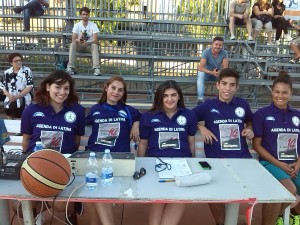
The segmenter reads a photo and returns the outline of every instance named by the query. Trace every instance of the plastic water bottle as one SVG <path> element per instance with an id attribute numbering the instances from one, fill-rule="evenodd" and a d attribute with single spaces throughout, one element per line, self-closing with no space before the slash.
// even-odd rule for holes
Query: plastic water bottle
<path id="1" fill-rule="evenodd" d="M 86 185 L 87 189 L 93 191 L 93 190 L 97 190 L 98 184 L 98 163 L 97 161 L 95 152 L 90 152 L 90 155 L 87 162 L 86 169 Z"/>
<path id="2" fill-rule="evenodd" d="M 44 147 L 41 141 L 37 141 L 35 147 L 33 151 L 35 152 L 40 150 L 44 149 Z"/>
<path id="3" fill-rule="evenodd" d="M 102 162 L 101 177 L 101 181 L 102 185 L 107 186 L 107 185 L 111 185 L 113 181 L 113 160 L 109 149 L 106 149 L 104 154 Z"/>

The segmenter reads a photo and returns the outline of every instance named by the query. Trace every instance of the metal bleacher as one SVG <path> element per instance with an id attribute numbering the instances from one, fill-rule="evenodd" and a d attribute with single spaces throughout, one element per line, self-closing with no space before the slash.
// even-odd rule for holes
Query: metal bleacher
<path id="1" fill-rule="evenodd" d="M 98 24 L 100 30 L 99 37 L 99 49 L 101 61 L 101 71 L 104 76 L 96 77 L 92 75 L 91 60 L 91 55 L 86 53 L 78 53 L 75 69 L 77 73 L 74 77 L 76 81 L 76 86 L 83 104 L 94 104 L 99 97 L 104 81 L 112 75 L 122 75 L 127 82 L 129 92 L 128 101 L 132 103 L 139 103 L 138 108 L 148 108 L 153 99 L 153 93 L 160 82 L 167 79 L 174 79 L 180 83 L 188 106 L 194 106 L 196 102 L 196 77 L 198 64 L 202 51 L 209 46 L 213 37 L 220 36 L 225 38 L 224 47 L 229 53 L 230 66 L 238 70 L 242 77 L 238 94 L 247 99 L 253 108 L 270 103 L 270 87 L 273 79 L 281 69 L 288 70 L 294 78 L 294 97 L 293 105 L 297 106 L 300 89 L 299 64 L 289 64 L 288 61 L 291 56 L 287 42 L 280 46 L 268 46 L 264 44 L 264 39 L 262 35 L 257 42 L 248 42 L 243 28 L 236 29 L 239 39 L 231 42 L 227 36 L 228 27 L 225 21 L 228 8 L 228 0 L 129 0 L 85 0 L 81 1 L 73 0 L 50 0 L 50 6 L 43 17 L 31 18 L 31 32 L 23 32 L 22 15 L 14 14 L 12 10 L 15 6 L 24 5 L 23 0 L 3 0 L 0 4 L 0 71 L 5 70 L 9 65 L 7 61 L 7 55 L 17 51 L 24 55 L 25 60 L 24 64 L 30 67 L 34 74 L 36 88 L 42 78 L 46 76 L 52 70 L 62 68 L 68 58 L 68 47 L 70 43 L 73 24 L 80 20 L 79 9 L 84 5 L 91 9 L 90 20 Z M 212 96 L 216 94 L 215 84 L 208 82 L 206 86 L 206 96 Z"/>

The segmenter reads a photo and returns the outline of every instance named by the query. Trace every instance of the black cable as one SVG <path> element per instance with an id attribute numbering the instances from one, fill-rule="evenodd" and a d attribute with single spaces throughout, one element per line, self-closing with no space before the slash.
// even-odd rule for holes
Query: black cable
<path id="1" fill-rule="evenodd" d="M 11 220 L 10 225 L 12 225 L 15 217 L 16 217 L 16 213 L 15 212 Z"/>
<path id="2" fill-rule="evenodd" d="M 123 221 L 124 211 L 125 206 L 124 208 L 125 204 L 123 202 L 122 204 L 122 208 L 121 221 L 121 225 L 123 225 Z"/>
<path id="3" fill-rule="evenodd" d="M 66 187 L 70 186 L 74 181 L 75 179 L 75 175 L 76 174 L 72 173 L 73 177 L 72 181 L 68 184 L 67 185 Z"/>
<path id="4" fill-rule="evenodd" d="M 59 195 L 56 195 L 53 200 L 52 203 L 53 203 L 52 206 L 52 213 L 50 223 L 50 225 L 52 225 L 53 220 L 54 216 L 54 207 L 55 201 L 58 196 Z M 47 204 L 47 203 L 46 202 L 46 204 Z"/>

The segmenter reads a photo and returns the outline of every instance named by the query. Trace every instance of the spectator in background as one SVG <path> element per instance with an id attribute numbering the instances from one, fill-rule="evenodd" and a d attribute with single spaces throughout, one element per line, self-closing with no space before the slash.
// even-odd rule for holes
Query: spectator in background
<path id="1" fill-rule="evenodd" d="M 273 9 L 272 5 L 267 1 L 269 0 L 257 0 L 257 2 L 253 5 L 251 18 L 253 27 L 254 27 L 253 36 L 253 37 L 255 41 L 257 37 L 262 28 L 264 27 L 267 34 L 267 45 L 272 45 L 272 22 L 271 20 L 273 16 Z"/>
<path id="2" fill-rule="evenodd" d="M 246 27 L 248 34 L 248 39 L 249 41 L 253 41 L 252 32 L 252 25 L 251 20 L 249 16 L 250 7 L 250 3 L 249 0 L 232 0 L 229 7 L 229 27 L 231 35 L 230 39 L 233 40 L 237 39 L 236 38 L 234 34 L 234 25 L 246 25 Z"/>
<path id="3" fill-rule="evenodd" d="M 205 83 L 205 81 L 216 81 L 217 78 L 219 74 L 219 71 L 223 68 L 227 68 L 228 66 L 228 54 L 226 50 L 222 49 L 224 40 L 222 37 L 215 37 L 210 48 L 204 50 L 201 57 L 199 66 L 198 67 L 197 87 L 198 103 L 199 104 L 204 101 Z"/>
<path id="4" fill-rule="evenodd" d="M 33 88 L 33 78 L 31 70 L 27 67 L 22 65 L 23 58 L 20 53 L 13 53 L 9 55 L 9 62 L 12 66 L 12 67 L 4 71 L 4 75 L 1 80 L 0 84 L 0 88 L 5 96 L 4 102 L 4 106 L 5 112 L 9 119 L 20 118 L 25 107 L 31 104 L 32 100 L 31 91 Z"/>
<path id="5" fill-rule="evenodd" d="M 200 132 L 204 139 L 204 151 L 207 158 L 252 158 L 245 138 L 252 139 L 253 137 L 252 124 L 252 113 L 248 102 L 243 99 L 234 96 L 238 88 L 238 84 L 240 76 L 237 71 L 231 68 L 226 68 L 221 70 L 216 83 L 218 91 L 218 97 L 216 98 L 207 100 L 203 103 L 192 109 L 196 115 Z M 225 204 L 217 204 L 208 204 L 213 215 L 217 225 L 222 225 L 225 221 Z"/>
<path id="6" fill-rule="evenodd" d="M 300 36 L 300 32 L 298 31 L 299 34 L 297 38 L 292 40 L 290 46 L 291 50 L 294 52 L 294 56 L 289 62 L 293 64 L 298 63 L 300 63 Z"/>
<path id="7" fill-rule="evenodd" d="M 272 4 L 274 11 L 274 15 L 272 19 L 272 24 L 275 28 L 276 26 L 276 34 L 275 41 L 276 45 L 279 45 L 280 43 L 279 39 L 280 39 L 282 32 L 283 30 L 284 32 L 284 37 L 287 41 L 291 41 L 292 39 L 292 38 L 288 33 L 287 29 L 289 28 L 293 28 L 294 26 L 292 25 L 290 20 L 286 20 L 284 17 L 285 5 L 284 5 L 282 0 L 273 0 Z"/>
<path id="8" fill-rule="evenodd" d="M 259 155 L 260 164 L 262 165 L 293 195 L 300 194 L 300 175 L 299 177 L 300 160 L 299 156 L 300 152 L 300 140 L 299 135 L 300 115 L 300 111 L 290 106 L 289 101 L 292 96 L 292 81 L 287 72 L 281 71 L 278 76 L 274 81 L 272 87 L 272 101 L 271 105 L 258 109 L 253 116 L 253 129 L 255 136 L 253 140 L 253 145 L 254 149 Z M 273 224 L 280 225 L 284 225 L 283 216 L 283 212 L 291 203 L 265 203 L 262 207 L 262 225 L 269 225 Z M 300 224 L 300 205 L 299 201 L 291 211 L 289 224 L 294 225 Z"/>
<path id="9" fill-rule="evenodd" d="M 82 19 L 80 22 L 75 24 L 72 31 L 72 43 L 70 44 L 69 55 L 69 61 L 66 70 L 69 74 L 73 75 L 75 73 L 74 69 L 75 57 L 76 51 L 81 52 L 91 52 L 92 56 L 93 66 L 93 71 L 95 76 L 101 75 L 99 61 L 98 40 L 98 36 L 99 30 L 96 24 L 90 21 L 89 20 L 90 9 L 86 7 L 82 7 L 79 12 Z"/>
<path id="10" fill-rule="evenodd" d="M 40 16 L 44 15 L 45 7 L 49 7 L 49 0 L 29 0 L 29 1 L 25 6 L 21 7 L 17 7 L 13 9 L 15 13 L 20 14 L 23 10 L 24 12 L 24 16 L 23 25 L 24 23 L 23 31 L 30 31 L 30 17 L 35 16 Z"/>

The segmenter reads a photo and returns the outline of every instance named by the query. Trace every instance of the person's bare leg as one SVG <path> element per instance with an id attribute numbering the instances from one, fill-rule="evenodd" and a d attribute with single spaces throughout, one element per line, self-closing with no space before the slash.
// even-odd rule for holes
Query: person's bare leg
<path id="1" fill-rule="evenodd" d="M 255 41 L 259 33 L 259 31 L 255 30 L 253 30 L 253 38 Z"/>
<path id="2" fill-rule="evenodd" d="M 100 216 L 98 216 L 98 212 L 97 211 L 94 203 L 85 203 L 85 210 L 84 212 L 88 214 L 89 221 L 90 222 L 86 224 L 93 225 L 99 225 L 100 223 Z"/>
<path id="3" fill-rule="evenodd" d="M 173 203 L 169 203 L 171 204 L 167 204 L 165 208 L 161 223 L 161 225 L 176 225 L 179 223 L 185 208 L 185 204 Z"/>
<path id="4" fill-rule="evenodd" d="M 230 17 L 229 20 L 229 28 L 231 36 L 235 36 L 234 33 L 234 27 L 235 21 L 235 17 Z"/>
<path id="5" fill-rule="evenodd" d="M 225 222 L 225 204 L 221 203 L 210 203 L 208 204 L 212 214 L 214 218 L 216 223 L 219 224 L 224 224 Z"/>
<path id="6" fill-rule="evenodd" d="M 294 57 L 295 59 L 299 59 L 300 57 L 300 50 L 298 46 L 299 45 L 293 44 L 291 44 L 290 47 L 293 51 L 294 53 Z"/>
<path id="7" fill-rule="evenodd" d="M 162 218 L 167 204 L 151 204 L 149 214 L 149 225 L 161 225 Z"/>
<path id="8" fill-rule="evenodd" d="M 275 224 L 279 215 L 280 215 L 281 203 L 264 203 L 262 207 L 262 225 L 271 225 Z"/>
<path id="9" fill-rule="evenodd" d="M 272 31 L 268 32 L 267 33 L 267 41 L 268 43 L 272 43 Z"/>
<path id="10" fill-rule="evenodd" d="M 96 210 L 101 221 L 102 225 L 113 225 L 115 224 L 114 217 L 113 208 L 112 203 L 95 203 Z"/>

